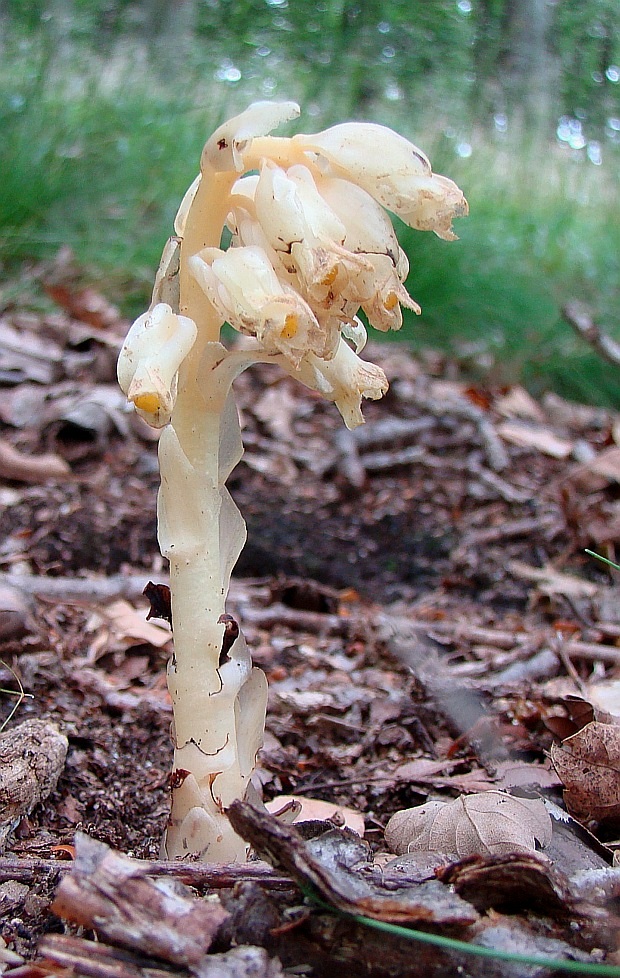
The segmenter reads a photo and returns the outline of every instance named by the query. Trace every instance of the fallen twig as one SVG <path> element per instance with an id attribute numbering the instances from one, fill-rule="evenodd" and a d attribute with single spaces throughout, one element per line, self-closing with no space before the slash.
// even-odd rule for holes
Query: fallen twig
<path id="1" fill-rule="evenodd" d="M 69 466 L 59 455 L 51 454 L 34 455 L 18 451 L 8 440 L 1 438 L 0 443 L 0 478 L 34 484 L 45 482 L 49 480 L 67 480 L 71 475 L 71 470 Z"/>
<path id="2" fill-rule="evenodd" d="M 454 555 L 456 559 L 464 554 L 470 547 L 494 543 L 515 537 L 531 535 L 539 535 L 547 538 L 560 532 L 563 527 L 558 518 L 552 514 L 536 517 L 529 517 L 508 521 L 501 522 L 496 525 L 472 530 L 465 534 Z"/>
<path id="3" fill-rule="evenodd" d="M 471 421 L 476 427 L 490 466 L 496 472 L 502 471 L 509 466 L 509 457 L 503 444 L 492 423 L 481 408 L 469 401 L 464 397 L 453 397 L 442 400 L 429 396 L 425 396 L 413 387 L 405 392 L 401 392 L 401 399 L 416 405 L 427 413 L 439 417 L 450 415 Z"/>
<path id="4" fill-rule="evenodd" d="M 285 875 L 276 872 L 269 866 L 263 863 L 233 864 L 229 865 L 134 859 L 133 861 L 143 874 L 152 878 L 168 877 L 177 879 L 193 887 L 203 889 L 211 888 L 220 889 L 231 888 L 240 882 L 255 882 L 273 890 L 290 890 L 295 884 Z M 32 883 L 44 877 L 57 879 L 71 872 L 73 868 L 73 861 L 33 857 L 21 858 L 12 856 L 0 857 L 0 883 L 10 880 L 26 883 Z"/>
<path id="5" fill-rule="evenodd" d="M 586 307 L 577 301 L 572 301 L 565 304 L 562 309 L 562 314 L 567 323 L 605 360 L 615 366 L 620 365 L 620 345 L 596 325 Z"/>

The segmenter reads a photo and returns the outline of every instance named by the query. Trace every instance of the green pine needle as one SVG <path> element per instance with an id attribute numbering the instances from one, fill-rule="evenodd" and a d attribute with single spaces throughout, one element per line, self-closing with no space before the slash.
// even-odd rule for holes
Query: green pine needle
<path id="1" fill-rule="evenodd" d="M 593 551 L 586 548 L 585 552 L 589 555 L 610 566 L 616 570 L 620 570 L 620 565 L 600 555 Z"/>
<path id="2" fill-rule="evenodd" d="M 608 965 L 596 962 L 583 962 L 565 959 L 558 959 L 536 955 L 526 955 L 494 949 L 439 935 L 420 931 L 340 910 L 330 905 L 302 886 L 301 890 L 313 902 L 324 909 L 354 921 L 359 924 L 410 940 L 432 945 L 463 954 L 496 960 L 546 968 L 575 974 L 607 976 L 605 978 L 620 978 L 620 966 Z"/>

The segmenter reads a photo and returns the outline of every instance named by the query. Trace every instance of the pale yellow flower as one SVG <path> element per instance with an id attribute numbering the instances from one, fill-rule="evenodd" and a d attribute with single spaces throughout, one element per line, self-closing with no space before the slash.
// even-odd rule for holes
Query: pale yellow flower
<path id="1" fill-rule="evenodd" d="M 220 316 L 239 332 L 256 337 L 262 349 L 267 353 L 280 352 L 296 366 L 308 351 L 325 356 L 325 334 L 310 307 L 299 294 L 280 282 L 265 252 L 258 246 L 231 247 L 226 251 L 214 248 L 207 248 L 189 260 L 192 273 Z"/>
<path id="2" fill-rule="evenodd" d="M 373 363 L 361 360 L 342 337 L 336 353 L 332 359 L 326 361 L 310 354 L 301 361 L 295 376 L 308 387 L 317 391 L 326 399 L 334 402 L 348 428 L 352 429 L 365 422 L 360 408 L 362 399 L 380 399 L 386 392 L 389 385 L 383 370 Z"/>
<path id="3" fill-rule="evenodd" d="M 229 217 L 229 227 L 242 245 L 259 245 L 264 249 L 279 277 L 298 290 L 313 309 L 328 338 L 327 347 L 335 349 L 340 329 L 352 321 L 362 305 L 372 325 L 381 330 L 398 329 L 402 324 L 401 304 L 420 312 L 419 307 L 406 292 L 400 277 L 406 275 L 408 266 L 388 216 L 380 205 L 363 189 L 343 179 L 321 179 L 316 183 L 307 166 L 295 165 L 287 169 L 266 164 L 260 175 L 243 178 L 235 186 L 232 201 L 235 206 Z"/>
<path id="4" fill-rule="evenodd" d="M 456 237 L 451 227 L 453 218 L 467 215 L 468 209 L 467 202 L 457 185 L 446 177 L 433 174 L 427 157 L 419 148 L 389 128 L 370 123 L 345 123 L 312 135 L 298 135 L 292 138 L 294 143 L 305 150 L 313 162 L 323 173 L 348 179 L 364 189 L 382 205 L 399 216 L 412 227 L 435 232 L 441 238 L 452 240 Z"/>
<path id="5" fill-rule="evenodd" d="M 193 320 L 173 313 L 169 305 L 160 303 L 138 318 L 130 328 L 119 356 L 117 371 L 119 383 L 129 401 L 133 402 L 138 413 L 153 427 L 162 427 L 169 422 L 177 394 L 177 374 L 180 366 L 195 342 L 197 329 Z"/>

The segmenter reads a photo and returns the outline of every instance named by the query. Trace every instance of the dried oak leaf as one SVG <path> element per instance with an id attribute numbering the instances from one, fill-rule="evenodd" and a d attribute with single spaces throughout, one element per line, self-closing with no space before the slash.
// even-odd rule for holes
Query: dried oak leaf
<path id="1" fill-rule="evenodd" d="M 389 847 L 398 854 L 419 850 L 428 850 L 455 854 L 460 857 L 481 853 L 500 855 L 517 852 L 529 852 L 548 845 L 551 840 L 552 828 L 551 820 L 541 800 L 519 798 L 497 791 L 487 791 L 460 797 L 448 803 L 434 801 L 421 806 L 395 813 L 386 826 L 385 839 Z"/>
<path id="2" fill-rule="evenodd" d="M 566 717 L 554 716 L 547 717 L 544 722 L 547 727 L 563 741 L 594 721 L 607 724 L 620 724 L 620 718 L 600 708 L 596 704 L 576 695 L 568 695 L 561 701 L 568 714 Z"/>
<path id="3" fill-rule="evenodd" d="M 551 759 L 565 789 L 564 798 L 567 808 L 576 818 L 587 821 L 593 820 L 600 822 L 620 819 L 620 726 L 593 721 L 559 744 L 552 745 Z"/>

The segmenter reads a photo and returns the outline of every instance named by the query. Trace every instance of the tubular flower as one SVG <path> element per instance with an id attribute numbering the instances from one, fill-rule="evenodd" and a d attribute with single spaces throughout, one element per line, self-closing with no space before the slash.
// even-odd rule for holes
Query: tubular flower
<path id="1" fill-rule="evenodd" d="M 258 244 L 266 250 L 274 267 L 310 304 L 329 338 L 328 347 L 334 349 L 341 326 L 352 321 L 361 305 L 372 325 L 381 330 L 398 329 L 403 324 L 400 303 L 420 313 L 420 309 L 401 283 L 409 268 L 390 221 L 382 207 L 365 191 L 348 181 L 339 179 L 320 179 L 316 182 L 307 166 L 294 165 L 285 172 L 282 168 L 266 165 L 260 175 L 244 178 L 235 185 L 238 202 L 228 219 L 236 243 L 244 245 Z"/>
<path id="2" fill-rule="evenodd" d="M 381 204 L 399 216 L 412 227 L 425 230 L 432 230 L 443 239 L 453 241 L 456 237 L 451 227 L 453 218 L 467 215 L 468 206 L 463 194 L 454 182 L 443 176 L 433 174 L 428 159 L 421 150 L 391 129 L 371 123 L 347 123 L 335 126 L 315 135 L 296 135 L 292 141 L 303 149 L 319 170 L 325 174 L 348 179 L 365 190 Z M 380 152 L 369 152 L 369 147 L 381 147 Z"/>
<path id="3" fill-rule="evenodd" d="M 177 394 L 177 376 L 180 365 L 191 350 L 197 335 L 197 328 L 193 320 L 173 313 L 170 306 L 165 303 L 159 303 L 135 321 L 128 333 L 119 357 L 117 371 L 120 386 L 141 417 L 154 427 L 162 427 L 169 422 Z"/>
<path id="4" fill-rule="evenodd" d="M 306 386 L 317 391 L 328 400 L 334 401 L 348 429 L 353 429 L 364 422 L 361 407 L 362 398 L 377 400 L 386 393 L 389 385 L 383 370 L 375 364 L 361 360 L 345 341 L 341 339 L 335 356 L 329 362 L 310 354 L 302 361 L 296 376 Z"/>
<path id="5" fill-rule="evenodd" d="M 392 224 L 384 209 L 365 190 L 349 181 L 337 178 L 325 178 L 318 181 L 320 192 L 346 226 L 344 245 L 348 250 L 357 254 L 363 254 L 370 265 L 372 274 L 362 273 L 354 284 L 358 287 L 351 291 L 351 299 L 358 298 L 372 325 L 379 330 L 399 329 L 402 324 L 401 304 L 420 314 L 421 308 L 410 296 L 402 284 L 410 272 L 407 257 L 400 247 Z"/>
<path id="6" fill-rule="evenodd" d="M 216 310 L 232 327 L 245 334 L 256 337 L 262 349 L 268 353 L 281 352 L 296 368 L 306 353 L 311 352 L 319 356 L 326 355 L 325 334 L 310 307 L 295 291 L 282 284 L 263 250 L 256 246 L 231 248 L 226 251 L 214 248 L 205 249 L 190 260 L 193 274 Z"/>
<path id="7" fill-rule="evenodd" d="M 319 300 L 334 282 L 340 270 L 347 276 L 366 267 L 362 259 L 346 251 L 343 247 L 346 230 L 343 224 L 317 190 L 309 170 L 304 167 L 291 167 L 286 173 L 282 168 L 267 165 L 262 168 L 256 187 L 254 198 L 256 216 L 271 246 L 289 272 L 297 274 L 304 294 Z"/>

